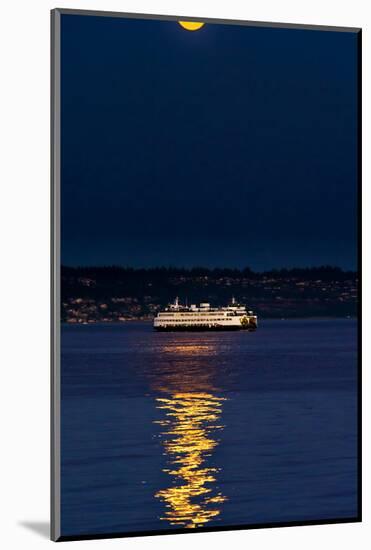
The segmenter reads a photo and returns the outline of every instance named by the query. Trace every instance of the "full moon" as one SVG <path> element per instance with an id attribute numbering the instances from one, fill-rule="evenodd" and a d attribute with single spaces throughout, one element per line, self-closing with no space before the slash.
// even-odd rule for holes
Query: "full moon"
<path id="1" fill-rule="evenodd" d="M 198 30 L 204 26 L 204 24 L 203 22 L 185 21 L 179 21 L 179 24 L 185 29 L 190 31 L 194 31 Z"/>

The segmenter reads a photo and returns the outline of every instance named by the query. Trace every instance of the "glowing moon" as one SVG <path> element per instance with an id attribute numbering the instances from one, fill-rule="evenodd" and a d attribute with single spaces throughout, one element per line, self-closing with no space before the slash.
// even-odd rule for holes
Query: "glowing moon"
<path id="1" fill-rule="evenodd" d="M 204 24 L 203 22 L 185 21 L 179 21 L 179 24 L 185 29 L 189 31 L 194 31 L 198 30 L 204 26 Z"/>

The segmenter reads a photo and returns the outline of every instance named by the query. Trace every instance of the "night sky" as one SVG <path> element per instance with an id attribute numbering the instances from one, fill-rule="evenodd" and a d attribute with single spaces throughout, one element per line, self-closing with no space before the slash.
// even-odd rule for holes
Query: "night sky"
<path id="1" fill-rule="evenodd" d="M 67 265 L 186 266 L 270 268 L 330 264 L 349 269 L 356 268 L 357 138 L 357 33 L 265 28 L 230 25 L 207 24 L 197 32 L 186 31 L 174 21 L 142 20 L 62 14 L 62 264 Z"/>

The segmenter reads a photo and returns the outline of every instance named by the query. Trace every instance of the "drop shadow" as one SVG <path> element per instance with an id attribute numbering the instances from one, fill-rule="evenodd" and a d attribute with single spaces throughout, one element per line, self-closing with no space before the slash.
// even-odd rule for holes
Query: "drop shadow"
<path id="1" fill-rule="evenodd" d="M 18 522 L 18 524 L 23 527 L 32 531 L 37 534 L 43 538 L 45 538 L 49 539 L 50 537 L 50 523 L 45 521 L 22 521 Z"/>

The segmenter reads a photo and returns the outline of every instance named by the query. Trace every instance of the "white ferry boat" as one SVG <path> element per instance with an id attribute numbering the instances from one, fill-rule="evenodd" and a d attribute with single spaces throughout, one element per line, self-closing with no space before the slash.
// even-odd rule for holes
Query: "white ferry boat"
<path id="1" fill-rule="evenodd" d="M 156 331 L 196 331 L 225 330 L 245 330 L 252 331 L 257 329 L 257 316 L 253 314 L 253 311 L 247 310 L 246 306 L 237 303 L 233 297 L 232 303 L 226 307 L 212 308 L 209 303 L 202 303 L 198 306 L 194 305 L 186 306 L 180 304 L 177 297 L 172 305 L 171 304 L 157 315 L 154 319 L 153 326 Z"/>

